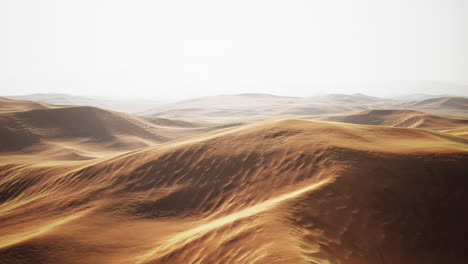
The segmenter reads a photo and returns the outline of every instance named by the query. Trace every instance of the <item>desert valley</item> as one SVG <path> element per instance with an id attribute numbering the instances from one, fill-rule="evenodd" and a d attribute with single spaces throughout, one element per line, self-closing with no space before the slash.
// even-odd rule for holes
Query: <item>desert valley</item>
<path id="1" fill-rule="evenodd" d="M 217 263 L 297 264 L 415 264 L 466 263 L 468 259 L 468 210 L 468 98 L 461 96 L 437 96 L 403 99 L 373 97 L 361 94 L 330 94 L 312 97 L 289 97 L 266 94 L 239 94 L 204 97 L 168 103 L 158 102 L 144 110 L 115 105 L 109 109 L 96 107 L 97 101 L 80 99 L 79 103 L 51 104 L 47 96 L 0 98 L 0 264 L 48 263 L 139 264 Z"/>

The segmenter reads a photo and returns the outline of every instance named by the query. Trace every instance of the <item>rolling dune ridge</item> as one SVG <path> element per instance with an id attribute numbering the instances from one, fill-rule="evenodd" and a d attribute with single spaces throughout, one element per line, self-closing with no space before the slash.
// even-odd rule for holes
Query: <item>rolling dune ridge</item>
<path id="1" fill-rule="evenodd" d="M 0 232 L 1 242 L 0 263 L 343 263 L 464 263 L 467 248 L 463 238 L 468 217 L 464 207 L 468 198 L 466 172 L 468 141 L 460 137 L 418 129 L 359 125 L 283 119 L 224 129 L 115 156 L 54 166 L 22 164 L 2 166 L 0 178 Z"/>
<path id="2" fill-rule="evenodd" d="M 421 128 L 440 131 L 441 130 L 449 131 L 451 129 L 459 129 L 468 127 L 468 119 L 459 117 L 442 116 L 429 114 L 412 110 L 371 110 L 367 111 L 351 113 L 329 115 L 325 115 L 308 117 L 310 119 L 325 121 L 370 125 L 388 126 L 395 127 Z"/>
<path id="3" fill-rule="evenodd" d="M 16 112 L 20 111 L 24 111 L 38 109 L 46 109 L 53 108 L 54 106 L 46 104 L 46 103 L 37 102 L 24 100 L 16 100 L 0 97 L 0 113 Z"/>
<path id="4" fill-rule="evenodd" d="M 433 112 L 443 114 L 462 116 L 466 116 L 468 113 L 468 97 L 460 97 L 446 96 L 444 97 L 438 97 L 421 100 L 417 101 L 409 102 L 405 102 L 400 105 L 406 108 L 411 109 L 415 109 L 427 112 Z"/>
<path id="5" fill-rule="evenodd" d="M 218 129 L 219 123 L 193 122 L 152 117 L 130 115 L 88 106 L 57 106 L 29 101 L 19 101 L 8 99 L 1 99 L 0 104 L 0 154 L 0 162 L 15 162 L 28 160 L 33 161 L 46 159 L 53 160 L 70 160 L 68 161 L 91 159 L 112 154 L 116 154 L 173 140 Z"/>

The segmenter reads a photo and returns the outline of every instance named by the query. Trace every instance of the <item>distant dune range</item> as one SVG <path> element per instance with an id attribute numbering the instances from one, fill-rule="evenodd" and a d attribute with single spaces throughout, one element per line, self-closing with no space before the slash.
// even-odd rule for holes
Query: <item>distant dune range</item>
<path id="1" fill-rule="evenodd" d="M 30 153 L 37 157 L 37 153 L 48 154 L 41 156 L 66 159 L 83 159 L 94 158 L 103 154 L 117 153 L 148 146 L 216 129 L 219 124 L 212 124 L 191 122 L 152 117 L 144 117 L 134 116 L 87 106 L 56 106 L 28 101 L 19 101 L 2 98 L 0 106 L 0 136 L 2 140 L 0 144 L 0 152 L 21 152 L 18 154 Z M 18 158 L 17 154 L 8 156 L 14 159 Z"/>
<path id="2" fill-rule="evenodd" d="M 308 115 L 318 115 L 373 110 L 380 110 L 393 109 L 423 111 L 434 114 L 454 115 L 463 117 L 468 115 L 468 98 L 462 97 L 437 97 L 415 101 L 409 101 L 401 99 L 388 99 L 368 96 L 361 94 L 344 95 L 340 94 L 331 94 L 306 98 L 302 97 L 288 97 L 265 94 L 240 94 L 238 95 L 224 95 L 203 97 L 167 104 L 148 110 L 141 114 L 146 115 L 169 118 L 216 120 L 255 121 L 269 119 L 273 117 L 294 117 Z"/>
<path id="3" fill-rule="evenodd" d="M 291 117 L 303 115 L 318 115 L 381 109 L 408 109 L 436 114 L 463 116 L 468 116 L 468 98 L 459 96 L 442 95 L 416 94 L 391 98 L 384 98 L 365 95 L 360 93 L 350 94 L 328 94 L 306 97 L 279 96 L 275 95 L 258 93 L 245 93 L 234 95 L 222 95 L 201 97 L 169 103 L 164 103 L 163 101 L 122 99 L 118 100 L 60 94 L 35 94 L 20 96 L 8 96 L 12 99 L 29 100 L 56 105 L 67 105 L 90 106 L 130 113 L 140 113 L 145 116 L 153 116 L 166 118 L 187 119 L 194 119 L 226 122 L 226 118 L 231 122 L 257 121 L 277 117 Z"/>
<path id="4" fill-rule="evenodd" d="M 65 94 L 43 93 L 33 94 L 18 96 L 7 96 L 7 98 L 18 100 L 27 100 L 46 103 L 56 105 L 67 105 L 90 106 L 112 110 L 122 112 L 128 113 L 132 113 L 141 112 L 145 110 L 153 107 L 156 105 L 164 104 L 162 103 L 164 102 L 155 100 L 133 99 L 109 99 L 97 97 L 91 97 L 71 95 Z"/>
<path id="5" fill-rule="evenodd" d="M 407 105 L 411 106 L 415 106 L 431 108 L 443 108 L 443 107 L 459 109 L 464 109 L 468 108 L 468 98 L 460 97 L 440 97 L 436 98 L 432 98 L 414 102 Z"/>
<path id="6" fill-rule="evenodd" d="M 159 264 L 213 263 L 232 264 L 310 263 L 329 264 L 415 264 L 466 263 L 468 248 L 465 237 L 468 230 L 468 179 L 466 175 L 468 160 L 468 139 L 464 138 L 467 119 L 407 110 L 368 109 L 365 105 L 356 110 L 348 100 L 376 100 L 372 97 L 331 95 L 341 101 L 344 112 L 359 112 L 302 116 L 321 120 L 276 119 L 252 123 L 256 119 L 268 118 L 265 113 L 244 119 L 243 115 L 218 123 L 218 117 L 177 120 L 151 116 L 134 116 L 92 107 L 58 106 L 4 99 L 0 103 L 0 132 L 2 137 L 0 153 L 0 264 L 18 264 L 28 263 Z M 269 101 L 269 95 L 249 94 L 241 96 Z M 316 100 L 328 101 L 330 96 Z M 245 103 L 252 106 L 255 99 Z"/>
<path id="7" fill-rule="evenodd" d="M 163 105 L 146 111 L 141 114 L 169 118 L 192 118 L 210 120 L 224 120 L 228 119 L 245 121 L 250 120 L 267 119 L 273 117 L 320 114 L 346 112 L 358 110 L 364 110 L 373 108 L 363 103 L 374 103 L 382 99 L 367 96 L 359 94 L 351 95 L 327 95 L 310 98 L 277 96 L 268 94 L 250 94 L 225 95 L 202 97 Z"/>
<path id="8" fill-rule="evenodd" d="M 431 112 L 444 114 L 464 116 L 468 115 L 468 98 L 464 97 L 435 97 L 437 98 L 432 98 L 418 101 L 408 102 L 401 104 L 401 106 L 406 108 L 413 109 L 419 109 L 427 112 Z"/>
<path id="9" fill-rule="evenodd" d="M 340 114 L 315 116 L 307 117 L 307 119 L 348 123 L 369 125 L 373 125 L 397 127 L 420 128 L 443 131 L 449 132 L 452 129 L 461 129 L 465 128 L 468 129 L 468 118 L 462 118 L 434 115 L 412 110 L 370 110 L 361 112 Z"/>

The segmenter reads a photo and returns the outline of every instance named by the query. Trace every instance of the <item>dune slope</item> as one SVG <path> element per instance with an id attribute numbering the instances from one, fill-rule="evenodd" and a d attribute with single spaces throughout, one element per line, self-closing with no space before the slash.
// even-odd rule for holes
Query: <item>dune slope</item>
<path id="1" fill-rule="evenodd" d="M 42 93 L 36 93 L 38 94 L 33 94 L 17 96 L 8 96 L 8 98 L 18 100 L 29 100 L 54 105 L 64 105 L 85 106 L 89 106 L 121 112 L 130 113 L 134 113 L 141 112 L 162 104 L 164 102 L 150 99 L 114 99 L 102 97 L 93 97 L 81 96 L 66 94 Z"/>
<path id="2" fill-rule="evenodd" d="M 53 108 L 53 106 L 43 103 L 36 102 L 32 101 L 22 100 L 14 100 L 6 98 L 0 97 L 0 113 L 17 112 L 21 111 L 25 111 L 37 109 L 44 109 Z"/>
<path id="3" fill-rule="evenodd" d="M 165 139 L 147 130 L 131 121 L 130 117 L 114 112 L 107 111 L 91 107 L 60 107 L 62 108 L 42 109 L 37 109 L 26 111 L 6 113 L 0 114 L 0 122 L 1 126 L 0 133 L 9 140 L 3 141 L 0 151 L 11 151 L 23 148 L 45 140 L 56 140 L 85 139 L 91 143 L 97 143 L 110 142 L 123 145 L 128 144 L 135 144 L 140 147 L 149 146 L 142 143 L 138 144 L 137 140 L 127 142 L 119 141 L 119 136 L 131 136 L 135 138 L 147 139 L 149 141 L 164 141 Z"/>
<path id="4" fill-rule="evenodd" d="M 326 121 L 330 121 L 348 123 L 370 125 L 374 125 L 399 127 L 421 128 L 435 130 L 447 130 L 468 127 L 468 119 L 464 118 L 451 117 L 428 114 L 423 112 L 408 110 L 370 110 L 368 111 L 342 114 L 315 116 L 309 117 L 310 119 Z"/>
<path id="5" fill-rule="evenodd" d="M 58 106 L 28 101 L 22 101 L 7 99 L 0 99 L 0 148 L 0 163 L 31 161 L 47 159 L 52 160 L 56 159 L 73 161 L 93 158 L 155 145 L 164 142 L 206 132 L 217 129 L 219 124 L 203 123 L 142 116 L 131 115 L 85 106 Z"/>
<path id="6" fill-rule="evenodd" d="M 447 96 L 445 97 L 438 97 L 421 100 L 417 101 L 412 101 L 403 103 L 399 106 L 409 109 L 421 110 L 426 112 L 435 113 L 446 114 L 460 116 L 466 116 L 468 113 L 468 98 L 464 97 Z"/>
<path id="7" fill-rule="evenodd" d="M 360 94 L 348 95 L 341 95 L 337 94 L 307 98 L 297 97 L 278 96 L 267 94 L 248 94 L 210 96 L 197 98 L 168 104 L 154 108 L 143 113 L 147 115 L 170 118 L 184 118 L 204 120 L 229 120 L 232 122 L 239 122 L 263 120 L 273 117 L 286 117 L 304 115 L 335 113 L 363 110 L 374 108 L 373 104 L 381 100 L 385 100 Z"/>
<path id="8" fill-rule="evenodd" d="M 468 98 L 462 97 L 436 97 L 410 103 L 409 105 L 413 106 L 424 107 L 432 107 L 439 108 L 446 107 L 450 108 L 466 110 L 468 107 Z"/>
<path id="9" fill-rule="evenodd" d="M 465 263 L 467 249 L 464 236 L 467 228 L 468 214 L 464 208 L 468 198 L 468 180 L 465 175 L 468 159 L 468 139 L 417 129 L 382 127 L 296 120 L 278 120 L 225 129 L 132 152 L 110 158 L 87 161 L 66 166 L 4 165 L 0 170 L 0 263 L 291 263 L 346 263 L 350 264 L 379 263 Z"/>

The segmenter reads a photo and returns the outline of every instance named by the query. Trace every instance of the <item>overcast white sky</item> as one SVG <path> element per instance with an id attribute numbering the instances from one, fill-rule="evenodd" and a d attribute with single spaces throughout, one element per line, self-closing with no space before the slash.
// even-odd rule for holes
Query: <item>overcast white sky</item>
<path id="1" fill-rule="evenodd" d="M 309 95 L 320 91 L 318 83 L 353 83 L 371 80 L 430 80 L 463 84 L 468 84 L 468 0 L 303 0 L 238 0 L 232 1 L 208 0 L 119 0 L 0 0 L 0 94 L 20 94 L 50 92 L 97 95 L 163 97 L 168 96 L 193 96 L 249 92 L 260 92 L 290 95 Z M 367 87 L 358 91 L 376 95 L 379 90 Z"/>

